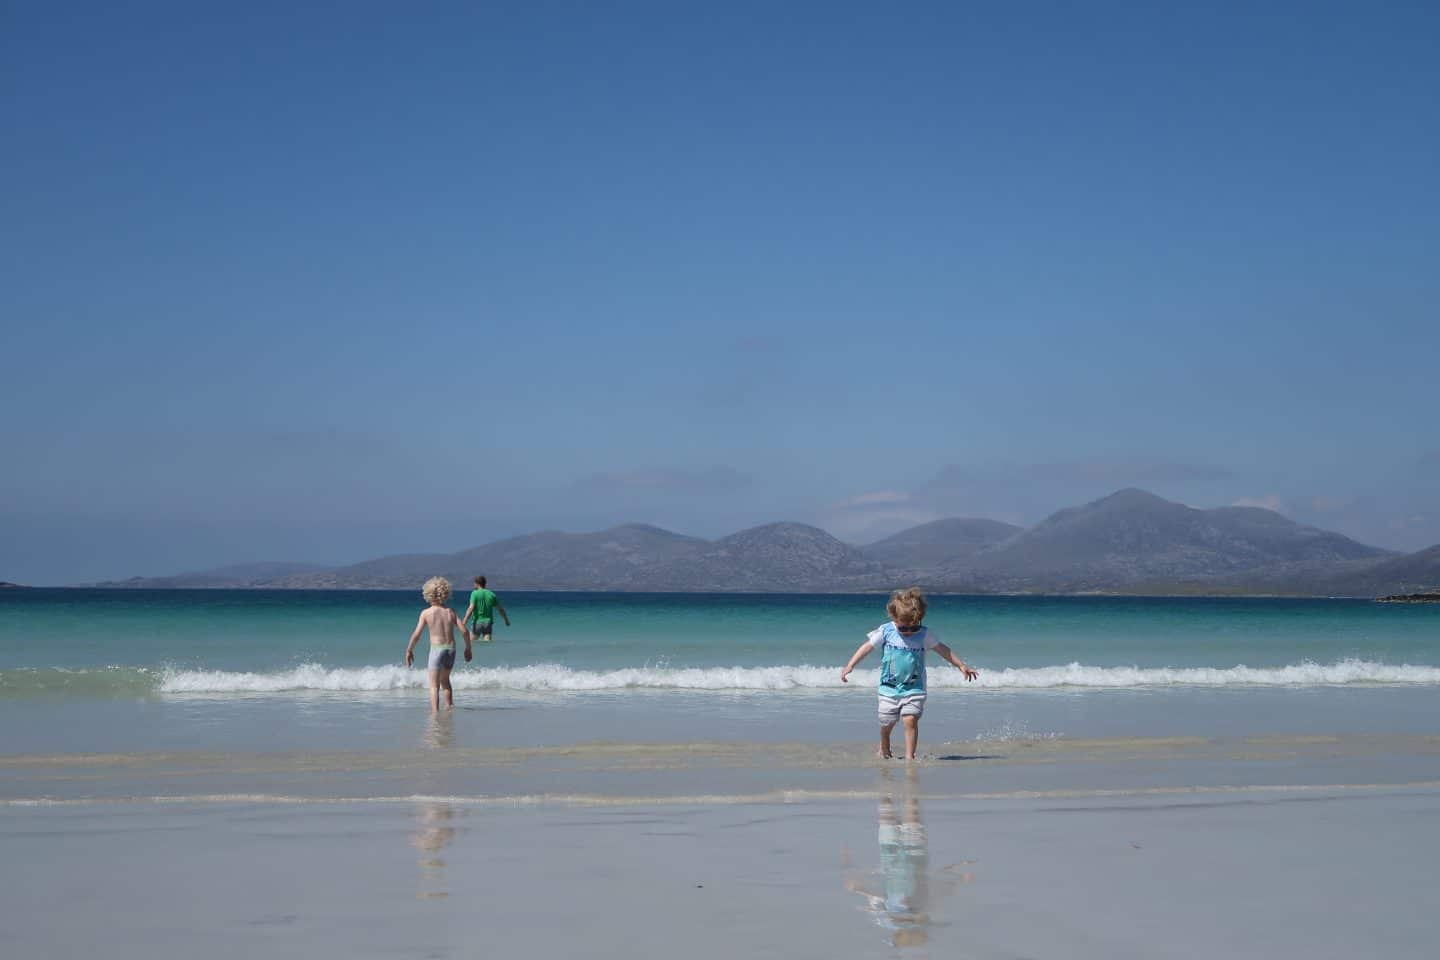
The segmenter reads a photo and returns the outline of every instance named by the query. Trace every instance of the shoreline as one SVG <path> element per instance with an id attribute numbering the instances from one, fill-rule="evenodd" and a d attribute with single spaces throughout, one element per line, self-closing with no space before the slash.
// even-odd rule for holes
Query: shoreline
<path id="1" fill-rule="evenodd" d="M 1410 601 L 1371 594 L 1341 594 L 1262 592 L 1135 592 L 1102 590 L 1063 592 L 955 592 L 922 587 L 927 596 L 953 598 L 1074 599 L 1233 600 L 1299 600 L 1383 602 L 1440 602 L 1427 600 Z M 163 592 L 238 593 L 279 592 L 297 594 L 365 593 L 408 594 L 419 590 L 416 584 L 393 586 L 291 586 L 267 584 L 189 585 L 154 586 L 142 584 L 128 585 L 123 582 L 103 582 L 94 584 L 48 585 L 12 585 L 23 591 L 72 591 L 125 593 L 143 591 Z M 606 588 L 589 589 L 518 586 L 506 584 L 506 593 L 543 595 L 665 597 L 850 597 L 885 597 L 890 589 L 817 591 L 677 590 L 633 590 Z M 1431 594 L 1412 595 L 1426 598 Z"/>
<path id="2" fill-rule="evenodd" d="M 870 743 L 761 742 L 738 741 L 650 742 L 591 741 L 549 746 L 456 746 L 451 722 L 430 722 L 417 749 L 264 752 L 199 750 L 159 752 L 0 754 L 0 807 L 164 803 L 396 803 L 418 796 L 444 796 L 458 803 L 506 806 L 629 806 L 651 804 L 738 804 L 862 798 L 870 794 L 875 777 L 920 777 L 932 797 L 958 800 L 1172 796 L 1201 792 L 1321 792 L 1409 787 L 1440 788 L 1440 734 L 1255 734 L 1237 737 L 1170 736 L 1085 738 L 1048 737 L 924 742 L 917 762 L 877 760 Z"/>

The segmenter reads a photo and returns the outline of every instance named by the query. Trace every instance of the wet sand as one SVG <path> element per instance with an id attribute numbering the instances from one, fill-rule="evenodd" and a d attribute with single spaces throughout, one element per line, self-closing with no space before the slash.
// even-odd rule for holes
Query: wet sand
<path id="1" fill-rule="evenodd" d="M 425 729 L 427 750 L 361 753 L 8 755 L 0 758 L 0 952 L 14 957 L 351 957 L 448 957 L 520 952 L 533 956 L 840 957 L 896 956 L 1049 957 L 1429 957 L 1440 927 L 1433 909 L 1433 865 L 1440 856 L 1440 738 L 1420 735 L 1185 737 L 935 743 L 923 763 L 875 762 L 863 745 L 711 743 L 675 744 L 596 743 L 518 749 L 456 747 L 443 721 Z"/>
<path id="2" fill-rule="evenodd" d="M 765 743 L 730 741 L 630 743 L 604 741 L 533 747 L 457 747 L 454 715 L 424 720 L 420 746 L 416 750 L 250 752 L 204 751 L 0 755 L 0 807 L 105 802 L 402 802 L 414 796 L 446 797 L 464 805 L 632 805 L 648 803 L 762 802 L 777 799 L 862 799 L 874 795 L 874 776 L 913 766 L 902 761 L 879 761 L 869 744 Z M 931 744 L 912 769 L 922 772 L 928 795 L 962 800 L 1160 791 L 1296 788 L 1424 782 L 1440 778 L 1440 734 L 1346 734 L 1281 736 L 1207 737 L 1016 738 Z"/>

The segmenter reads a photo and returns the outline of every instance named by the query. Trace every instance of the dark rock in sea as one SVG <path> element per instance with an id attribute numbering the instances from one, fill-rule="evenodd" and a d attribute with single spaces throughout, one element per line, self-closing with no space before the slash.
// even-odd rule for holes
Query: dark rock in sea
<path id="1" fill-rule="evenodd" d="M 1440 603 L 1440 592 L 1434 593 L 1425 593 L 1394 595 L 1377 598 L 1377 602 L 1386 603 Z"/>

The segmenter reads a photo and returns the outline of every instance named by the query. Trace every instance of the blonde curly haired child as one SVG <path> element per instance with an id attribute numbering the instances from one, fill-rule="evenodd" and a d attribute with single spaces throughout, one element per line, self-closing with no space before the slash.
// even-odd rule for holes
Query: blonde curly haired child
<path id="1" fill-rule="evenodd" d="M 428 667 L 430 704 L 432 711 L 439 711 L 440 691 L 444 691 L 447 706 L 453 707 L 453 691 L 450 680 L 450 675 L 455 663 L 456 650 L 454 632 L 459 627 L 465 639 L 465 660 L 472 659 L 472 637 L 468 629 L 448 605 L 452 592 L 450 582 L 443 577 L 436 576 L 427 580 L 422 587 L 422 595 L 429 605 L 421 614 L 407 646 L 405 660 L 407 667 L 414 663 L 414 649 L 423 630 L 428 630 L 430 645 Z"/>
<path id="2" fill-rule="evenodd" d="M 932 650 L 962 671 L 967 681 L 975 680 L 979 673 L 967 666 L 922 623 L 928 606 L 919 588 L 906 588 L 892 593 L 886 608 L 891 621 L 872 630 L 841 671 L 841 682 L 848 682 L 848 676 L 859 662 L 875 649 L 883 648 L 879 687 L 879 707 L 880 739 L 877 755 L 885 759 L 893 758 L 890 735 L 897 722 L 903 722 L 906 742 L 905 760 L 914 760 L 918 743 L 918 722 L 923 713 L 926 699 L 926 650 Z"/>

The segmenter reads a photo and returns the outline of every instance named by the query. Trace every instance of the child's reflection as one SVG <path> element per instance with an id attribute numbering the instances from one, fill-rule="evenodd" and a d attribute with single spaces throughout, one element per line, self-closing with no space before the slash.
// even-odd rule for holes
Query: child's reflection
<path id="1" fill-rule="evenodd" d="M 457 832 L 452 823 L 457 815 L 453 805 L 437 799 L 424 799 L 420 801 L 416 817 L 418 825 L 411 838 L 411 843 L 420 853 L 417 899 L 442 899 L 448 897 L 448 885 L 445 872 L 446 863 L 438 854 L 451 842 Z M 454 739 L 454 720 L 451 711 L 430 714 L 422 739 L 423 747 L 428 750 L 443 751 L 452 747 Z M 431 778 L 427 776 L 425 786 L 434 789 Z"/>
<path id="2" fill-rule="evenodd" d="M 960 863 L 934 872 L 929 867 L 928 840 L 920 809 L 916 769 L 906 770 L 903 785 L 897 790 L 891 773 L 887 770 L 878 808 L 878 838 L 880 865 L 876 871 L 846 878 L 846 888 L 867 898 L 864 908 L 873 915 L 877 924 L 890 932 L 889 942 L 896 947 L 917 946 L 927 943 L 932 919 L 929 912 L 933 897 L 950 893 L 957 887 L 972 880 L 972 874 L 957 872 Z"/>
<path id="3" fill-rule="evenodd" d="M 417 899 L 442 899 L 448 897 L 448 885 L 445 873 L 445 861 L 437 855 L 453 840 L 456 830 L 451 824 L 455 816 L 455 810 L 450 804 L 438 801 L 427 800 L 420 803 L 417 815 L 419 825 L 412 838 L 412 844 L 420 853 Z"/>
<path id="4" fill-rule="evenodd" d="M 430 714 L 422 740 L 423 745 L 426 749 L 435 750 L 447 749 L 453 746 L 454 736 L 454 721 L 453 714 L 447 711 Z"/>

